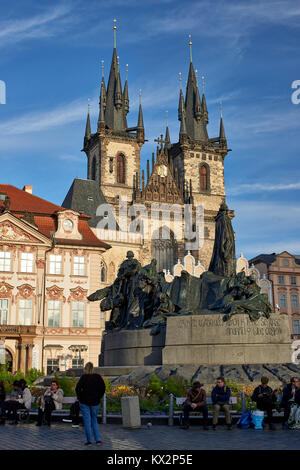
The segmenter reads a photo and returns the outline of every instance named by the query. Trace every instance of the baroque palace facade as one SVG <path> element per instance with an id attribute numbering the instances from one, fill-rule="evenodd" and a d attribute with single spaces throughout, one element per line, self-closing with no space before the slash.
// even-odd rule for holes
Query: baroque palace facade
<path id="1" fill-rule="evenodd" d="M 97 363 L 104 323 L 104 319 L 100 317 L 98 305 L 88 302 L 87 296 L 98 288 L 101 278 L 101 264 L 102 254 L 111 247 L 98 239 L 88 225 L 88 217 L 75 211 L 62 208 L 33 195 L 31 186 L 26 186 L 21 190 L 13 186 L 0 184 L 0 341 L 2 356 L 0 362 L 7 361 L 12 370 L 20 369 L 22 371 L 32 367 L 43 369 L 49 373 L 53 370 L 63 370 L 73 367 L 82 367 L 83 362 L 91 360 Z"/>
<path id="2" fill-rule="evenodd" d="M 135 128 L 127 126 L 127 117 L 130 107 L 127 78 L 122 88 L 119 64 L 115 41 L 109 76 L 106 86 L 103 70 L 100 90 L 99 113 L 96 132 L 92 133 L 89 111 L 87 117 L 83 148 L 87 158 L 87 179 L 75 179 L 61 206 L 91 215 L 89 224 L 99 238 L 108 242 L 113 247 L 103 255 L 108 280 L 112 281 L 116 276 L 118 267 L 125 257 L 128 249 L 132 250 L 137 258 L 143 265 L 150 262 L 152 258 L 156 258 L 158 271 L 174 274 L 174 265 L 189 252 L 194 257 L 199 275 L 208 268 L 213 250 L 215 231 L 215 219 L 221 203 L 225 202 L 224 161 L 229 150 L 221 116 L 219 136 L 210 138 L 207 131 L 208 113 L 204 88 L 201 98 L 192 59 L 190 60 L 185 99 L 181 88 L 179 94 L 178 117 L 180 124 L 178 142 L 171 144 L 169 129 L 167 125 L 164 138 L 157 139 L 158 144 L 156 152 L 147 162 L 146 175 L 141 168 L 141 150 L 145 140 L 145 131 L 141 99 Z M 195 233 L 198 214 L 195 206 L 202 205 L 204 222 L 201 234 L 202 244 L 198 247 L 194 245 L 189 246 L 181 229 L 182 236 L 178 236 L 171 221 L 167 227 L 161 210 L 155 227 L 150 220 L 152 204 L 175 206 L 183 212 L 185 205 L 190 205 L 193 218 L 192 228 Z M 135 224 L 138 229 L 133 233 L 123 230 L 119 222 L 120 200 L 125 197 L 128 203 L 127 212 L 128 223 Z M 105 214 L 111 220 L 115 218 L 117 222 L 113 228 L 108 224 L 104 227 L 103 216 L 96 216 L 97 208 L 104 203 L 110 204 L 114 213 Z M 141 204 L 147 210 L 141 214 L 135 209 Z M 148 228 L 145 235 L 145 224 Z M 101 222 L 101 228 L 96 226 Z M 234 213 L 230 211 L 232 218 Z"/>

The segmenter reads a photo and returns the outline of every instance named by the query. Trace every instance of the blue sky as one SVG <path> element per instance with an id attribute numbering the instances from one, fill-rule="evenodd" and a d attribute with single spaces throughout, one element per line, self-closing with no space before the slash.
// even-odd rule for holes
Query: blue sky
<path id="1" fill-rule="evenodd" d="M 146 137 L 150 141 L 142 148 L 143 165 L 155 147 L 154 139 L 165 130 L 165 116 L 168 109 L 171 138 L 174 143 L 178 140 L 179 125 L 177 114 L 179 84 L 178 73 L 182 72 L 183 84 L 187 77 L 189 61 L 188 34 L 192 34 L 194 66 L 204 75 L 209 117 L 209 137 L 217 136 L 219 127 L 219 100 L 223 101 L 223 116 L 228 145 L 232 149 L 225 161 L 225 179 L 228 205 L 235 210 L 234 228 L 236 232 L 237 253 L 250 257 L 262 252 L 279 252 L 285 250 L 300 254 L 300 153 L 299 146 L 300 124 L 300 105 L 291 104 L 292 82 L 300 79 L 300 4 L 292 0 L 236 1 L 116 0 L 112 2 L 97 0 L 48 1 L 16 0 L 1 6 L 0 33 L 0 80 L 5 81 L 7 88 L 6 105 L 0 105 L 0 154 L 1 182 L 21 187 L 32 183 L 36 195 L 61 204 L 75 176 L 86 178 L 86 155 L 81 151 L 87 110 L 87 99 L 91 98 L 92 128 L 96 130 L 100 76 L 100 60 L 104 60 L 106 81 L 111 60 L 113 42 L 112 19 L 118 19 L 117 46 L 123 85 L 127 62 L 130 101 L 129 126 L 136 125 L 139 88 L 141 87 Z"/>

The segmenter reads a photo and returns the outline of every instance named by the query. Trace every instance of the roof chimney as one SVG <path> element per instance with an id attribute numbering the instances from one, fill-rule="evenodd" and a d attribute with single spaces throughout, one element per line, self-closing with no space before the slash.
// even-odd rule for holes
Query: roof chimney
<path id="1" fill-rule="evenodd" d="M 26 185 L 23 187 L 23 191 L 27 192 L 28 193 L 32 194 L 33 188 L 33 186 L 31 185 Z"/>

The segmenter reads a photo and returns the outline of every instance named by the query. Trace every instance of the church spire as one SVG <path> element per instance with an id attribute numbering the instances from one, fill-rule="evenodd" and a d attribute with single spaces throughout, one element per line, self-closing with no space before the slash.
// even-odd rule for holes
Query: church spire
<path id="1" fill-rule="evenodd" d="M 144 131 L 143 114 L 142 109 L 141 98 L 142 94 L 140 89 L 139 98 L 139 102 L 140 100 L 139 106 L 139 110 L 137 128 L 137 138 L 138 142 L 143 143 L 144 143 Z"/>
<path id="2" fill-rule="evenodd" d="M 107 89 L 106 98 L 105 120 L 106 124 L 110 129 L 115 130 L 120 130 L 125 131 L 127 127 L 126 116 L 125 110 L 123 104 L 123 98 L 119 68 L 119 63 L 117 55 L 116 44 L 116 20 L 114 20 L 114 44 L 113 53 Z"/>
<path id="3" fill-rule="evenodd" d="M 101 64 L 102 73 L 101 86 L 100 93 L 99 110 L 99 114 L 98 123 L 105 123 L 105 118 L 106 98 L 106 91 L 104 75 L 104 62 L 103 60 L 101 61 L 102 65 Z"/>
<path id="4" fill-rule="evenodd" d="M 188 78 L 186 90 L 185 108 L 186 116 L 186 127 L 188 136 L 193 140 L 203 141 L 207 141 L 208 137 L 203 112 L 200 96 L 195 73 L 192 58 L 192 45 L 191 36 L 189 36 L 190 62 Z"/>
<path id="5" fill-rule="evenodd" d="M 90 103 L 88 102 L 88 111 L 86 125 L 85 135 L 85 139 L 89 140 L 91 137 L 91 133 L 90 116 Z M 87 100 L 89 101 L 91 100 Z"/>
<path id="6" fill-rule="evenodd" d="M 227 146 L 227 142 L 225 132 L 223 121 L 222 112 L 222 105 L 220 102 L 220 109 L 221 113 L 220 120 L 220 128 L 219 137 L 220 143 L 221 145 L 226 147 Z"/>
<path id="7" fill-rule="evenodd" d="M 126 64 L 126 78 L 123 92 L 123 96 L 124 110 L 126 114 L 127 115 L 129 111 L 129 104 L 128 87 L 127 79 L 128 73 L 128 64 Z"/>
<path id="8" fill-rule="evenodd" d="M 165 142 L 164 151 L 166 152 L 170 149 L 171 145 L 170 135 L 168 125 L 168 111 L 166 111 L 166 125 Z"/>

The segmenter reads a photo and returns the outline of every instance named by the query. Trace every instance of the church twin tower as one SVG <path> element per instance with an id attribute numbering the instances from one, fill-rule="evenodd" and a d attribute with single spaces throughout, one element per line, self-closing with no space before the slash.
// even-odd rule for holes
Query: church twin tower
<path id="1" fill-rule="evenodd" d="M 207 269 L 209 264 L 213 248 L 215 227 L 214 219 L 221 204 L 225 199 L 224 174 L 224 159 L 228 152 L 222 117 L 221 116 L 219 137 L 209 138 L 207 130 L 208 114 L 204 89 L 201 100 L 191 53 L 185 100 L 181 88 L 179 94 L 178 118 L 180 122 L 179 138 L 177 143 L 171 143 L 168 125 L 165 135 L 156 151 L 156 156 L 152 155 L 151 173 L 149 159 L 147 163 L 147 181 L 140 167 L 140 152 L 145 140 L 145 133 L 141 101 L 140 102 L 136 128 L 127 126 L 127 115 L 129 111 L 129 102 L 127 76 L 122 90 L 121 79 L 115 41 L 108 83 L 106 87 L 102 69 L 102 75 L 97 132 L 92 134 L 89 113 L 87 119 L 83 150 L 87 156 L 88 165 L 87 178 L 98 182 L 106 201 L 117 208 L 119 197 L 126 197 L 129 204 L 133 202 L 141 203 L 148 207 L 153 203 L 183 204 L 192 203 L 194 208 L 201 203 L 204 207 L 204 244 L 202 248 L 193 252 L 194 258 Z M 168 247 L 170 255 L 167 262 L 162 253 L 165 249 L 163 240 L 153 241 L 145 240 L 149 245 L 152 257 L 156 257 L 159 269 L 170 268 L 177 262 L 177 258 L 186 255 L 184 240 L 173 240 L 173 248 Z"/>

